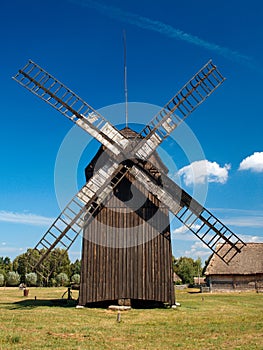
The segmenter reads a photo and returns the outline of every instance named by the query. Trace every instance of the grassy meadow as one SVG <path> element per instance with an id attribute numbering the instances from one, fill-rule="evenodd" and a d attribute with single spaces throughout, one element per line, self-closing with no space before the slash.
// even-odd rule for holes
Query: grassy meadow
<path id="1" fill-rule="evenodd" d="M 76 309 L 74 301 L 68 303 L 59 301 L 67 288 L 30 288 L 28 297 L 23 297 L 23 292 L 17 288 L 0 288 L 0 349 L 127 349 L 245 349 L 249 350 L 258 349 L 263 349 L 263 294 L 258 293 L 211 294 L 189 293 L 185 291 L 177 292 L 177 300 L 182 306 L 175 309 L 136 309 L 121 312 L 121 322 L 117 322 L 117 312 L 104 309 Z M 77 298 L 78 292 L 73 290 L 73 297 Z"/>

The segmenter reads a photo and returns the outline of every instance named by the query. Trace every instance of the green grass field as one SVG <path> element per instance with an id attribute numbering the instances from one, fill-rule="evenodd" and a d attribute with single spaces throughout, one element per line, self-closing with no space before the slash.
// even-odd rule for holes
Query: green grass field
<path id="1" fill-rule="evenodd" d="M 23 292 L 15 288 L 0 288 L 0 349 L 7 349 L 165 349 L 245 349 L 249 350 L 258 349 L 263 349 L 263 294 L 250 293 L 230 294 L 205 294 L 181 292 L 177 292 L 177 300 L 182 305 L 176 309 L 140 309 L 121 312 L 121 323 L 116 322 L 117 312 L 101 309 L 76 309 L 73 303 L 62 303 L 53 299 L 60 299 L 66 288 L 30 288 L 29 297 L 23 297 Z M 78 291 L 72 296 L 77 297 Z"/>

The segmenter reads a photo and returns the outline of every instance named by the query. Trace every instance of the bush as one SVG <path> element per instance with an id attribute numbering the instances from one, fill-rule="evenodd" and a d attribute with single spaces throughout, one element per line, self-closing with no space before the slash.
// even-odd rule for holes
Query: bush
<path id="1" fill-rule="evenodd" d="M 31 273 L 29 273 L 25 275 L 25 281 L 28 286 L 36 286 L 37 284 L 37 274 L 33 272 Z"/>
<path id="2" fill-rule="evenodd" d="M 52 287 L 56 287 L 57 286 L 57 282 L 55 278 L 51 278 L 49 281 L 49 286 Z"/>
<path id="3" fill-rule="evenodd" d="M 8 286 L 15 286 L 19 285 L 20 281 L 20 274 L 19 276 L 18 272 L 11 271 L 7 273 L 7 277 L 6 281 Z"/>
<path id="4" fill-rule="evenodd" d="M 67 286 L 69 283 L 69 279 L 67 275 L 68 274 L 62 273 L 58 274 L 56 277 L 57 285 L 60 286 Z"/>
<path id="5" fill-rule="evenodd" d="M 5 281 L 4 275 L 2 274 L 0 274 L 0 286 L 3 286 Z"/>
<path id="6" fill-rule="evenodd" d="M 71 282 L 74 284 L 80 284 L 80 274 L 74 274 L 71 278 Z"/>

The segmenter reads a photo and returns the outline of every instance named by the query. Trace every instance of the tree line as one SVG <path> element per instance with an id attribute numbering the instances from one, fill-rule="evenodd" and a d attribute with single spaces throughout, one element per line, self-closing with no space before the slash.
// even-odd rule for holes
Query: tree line
<path id="1" fill-rule="evenodd" d="M 52 251 L 45 259 L 38 270 L 38 274 L 34 271 L 33 267 L 38 260 L 40 255 L 46 252 L 44 249 L 39 252 L 30 248 L 24 253 L 16 257 L 13 261 L 8 257 L 0 257 L 0 286 L 6 285 L 9 286 L 16 286 L 22 283 L 28 286 L 65 286 L 70 284 L 80 284 L 80 279 L 81 261 L 77 258 L 74 263 L 70 261 L 67 251 L 57 248 Z M 180 278 L 182 284 L 193 284 L 194 280 L 194 277 L 203 276 L 202 260 L 199 258 L 195 260 L 189 257 L 183 257 L 177 258 L 173 257 L 173 270 Z"/>
<path id="2" fill-rule="evenodd" d="M 30 248 L 24 253 L 16 257 L 13 261 L 8 257 L 0 257 L 0 286 L 6 285 L 9 286 L 16 286 L 20 284 L 35 286 L 54 286 L 69 285 L 70 283 L 79 284 L 80 280 L 81 261 L 77 258 L 75 262 L 71 262 L 68 255 L 68 252 L 62 249 L 56 248 L 47 256 L 36 273 L 33 267 L 35 265 L 39 258 L 45 251 L 44 249 L 39 252 Z"/>

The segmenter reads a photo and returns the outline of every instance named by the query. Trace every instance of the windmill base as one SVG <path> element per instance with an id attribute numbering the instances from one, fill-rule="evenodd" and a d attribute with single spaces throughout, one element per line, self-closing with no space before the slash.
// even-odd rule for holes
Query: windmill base
<path id="1" fill-rule="evenodd" d="M 133 309 L 148 309 L 159 308 L 163 308 L 167 307 L 167 303 L 160 302 L 156 301 L 146 300 L 130 299 L 130 305 L 121 305 L 119 304 L 119 300 L 107 300 L 96 302 L 88 303 L 84 305 L 78 304 L 78 308 L 85 308 L 83 307 L 92 308 L 110 308 L 113 304 L 116 309 L 122 308 L 125 309 L 135 308 Z"/>

